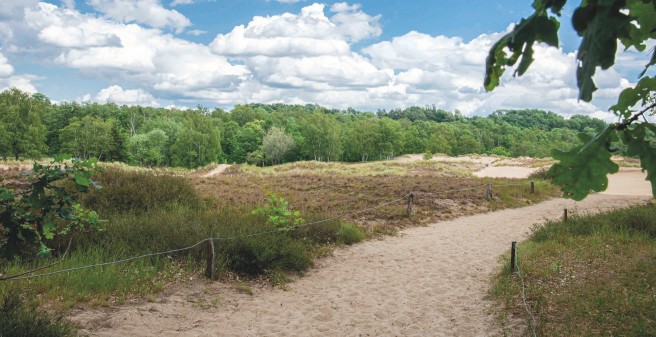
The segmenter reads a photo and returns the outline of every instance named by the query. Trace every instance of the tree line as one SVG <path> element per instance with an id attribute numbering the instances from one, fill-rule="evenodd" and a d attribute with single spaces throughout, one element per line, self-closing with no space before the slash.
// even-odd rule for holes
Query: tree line
<path id="1" fill-rule="evenodd" d="M 14 88 L 0 92 L 0 157 L 33 159 L 65 153 L 84 159 L 94 157 L 104 161 L 116 161 L 145 166 L 170 166 L 196 168 L 213 162 L 246 163 L 265 165 L 304 160 L 357 162 L 379 160 L 410 153 L 442 153 L 450 155 L 477 154 L 542 157 L 548 156 L 552 148 L 567 150 L 578 143 L 577 132 L 593 134 L 607 125 L 603 121 L 585 116 L 574 116 L 568 119 L 554 113 L 538 110 L 513 110 L 497 111 L 486 117 L 466 117 L 457 111 L 451 112 L 431 106 L 366 112 L 349 109 L 344 110 L 330 109 L 316 105 L 260 104 L 237 105 L 229 112 L 218 108 L 211 111 L 201 106 L 194 109 L 161 108 L 108 104 L 67 102 L 53 104 L 43 93 L 30 94 Z"/>

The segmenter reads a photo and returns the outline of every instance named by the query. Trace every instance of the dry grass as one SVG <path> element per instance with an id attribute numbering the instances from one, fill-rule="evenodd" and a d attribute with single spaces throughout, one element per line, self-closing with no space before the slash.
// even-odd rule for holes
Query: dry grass
<path id="1" fill-rule="evenodd" d="M 292 208 L 305 213 L 334 215 L 348 214 L 401 198 L 414 191 L 413 217 L 408 218 L 406 214 L 407 200 L 402 200 L 375 210 L 345 217 L 344 220 L 355 222 L 371 231 L 381 226 L 395 229 L 425 224 L 471 214 L 509 207 L 521 206 L 559 195 L 555 187 L 545 183 L 539 183 L 538 194 L 529 194 L 529 181 L 512 179 L 482 179 L 471 176 L 471 168 L 477 169 L 479 164 L 468 162 L 450 162 L 425 161 L 405 162 L 391 161 L 353 164 L 339 163 L 302 162 L 263 168 L 246 165 L 233 166 L 221 174 L 211 177 L 204 177 L 194 174 L 188 176 L 201 194 L 208 199 L 213 208 L 239 207 L 249 211 L 265 202 L 266 191 L 273 191 L 289 200 Z M 488 181 L 496 185 L 518 184 L 522 185 L 495 188 L 495 199 L 490 203 L 485 198 L 485 186 Z M 445 193 L 440 192 L 469 188 L 479 186 L 473 190 Z"/>

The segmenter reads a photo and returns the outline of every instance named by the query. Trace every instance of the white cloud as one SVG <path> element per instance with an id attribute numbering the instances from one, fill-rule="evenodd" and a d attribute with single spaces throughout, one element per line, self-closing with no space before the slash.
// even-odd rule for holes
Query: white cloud
<path id="1" fill-rule="evenodd" d="M 249 56 L 255 55 L 278 56 L 308 56 L 345 54 L 349 52 L 349 42 L 357 42 L 364 39 L 380 35 L 382 31 L 378 22 L 378 17 L 372 17 L 360 11 L 341 12 L 329 19 L 324 13 L 324 5 L 315 3 L 302 9 L 300 14 L 285 13 L 281 15 L 265 17 L 257 16 L 246 26 L 241 25 L 236 27 L 229 34 L 219 34 L 211 44 L 212 49 L 218 54 Z"/>
<path id="2" fill-rule="evenodd" d="M 192 23 L 189 19 L 177 11 L 164 8 L 159 0 L 87 0 L 88 4 L 98 11 L 115 20 L 126 23 L 133 22 L 142 23 L 157 28 L 172 28 L 179 33 Z"/>
<path id="3" fill-rule="evenodd" d="M 36 0 L 3 0 L 0 9 L 0 20 L 5 20 L 14 19 L 18 17 L 22 17 L 24 9 L 27 8 L 33 7 L 40 1 Z"/>
<path id="4" fill-rule="evenodd" d="M 15 75 L 15 70 L 3 53 L 0 52 L 0 91 L 15 87 L 23 91 L 33 93 L 38 91 L 35 86 L 32 82 L 38 78 L 33 75 Z"/>
<path id="5" fill-rule="evenodd" d="M 12 65 L 8 62 L 7 58 L 1 53 L 0 54 L 0 78 L 6 78 L 10 76 L 14 73 L 14 69 Z"/>
<path id="6" fill-rule="evenodd" d="M 186 91 L 195 90 L 208 86 L 220 90 L 229 90 L 248 75 L 248 70 L 239 65 L 233 67 L 226 58 L 212 53 L 207 46 L 183 40 L 155 29 L 148 29 L 135 24 L 124 24 L 42 3 L 36 10 L 27 10 L 25 20 L 41 41 L 54 50 L 51 56 L 53 61 L 63 66 L 82 70 L 88 76 L 111 79 L 112 81 L 121 80 L 148 86 L 166 95 L 177 97 L 184 96 Z M 57 32 L 61 33 L 61 37 L 57 39 Z"/>
<path id="7" fill-rule="evenodd" d="M 196 30 L 191 30 L 186 33 L 193 36 L 198 36 L 203 35 L 209 32 L 202 30 L 194 29 Z"/>
<path id="8" fill-rule="evenodd" d="M 157 107 L 159 105 L 154 97 L 149 93 L 141 89 L 124 90 L 121 86 L 115 85 L 110 86 L 110 87 L 100 90 L 94 99 L 96 102 L 103 103 L 114 103 L 118 105 L 130 105 L 152 106 Z M 88 94 L 82 97 L 86 101 L 91 100 L 91 96 Z"/>
<path id="9" fill-rule="evenodd" d="M 189 5 L 194 3 L 194 0 L 175 0 L 170 3 L 171 8 L 179 5 Z"/>

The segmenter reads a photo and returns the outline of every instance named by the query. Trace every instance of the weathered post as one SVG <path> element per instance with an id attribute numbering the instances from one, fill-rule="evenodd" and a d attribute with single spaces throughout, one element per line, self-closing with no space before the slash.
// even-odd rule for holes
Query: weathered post
<path id="1" fill-rule="evenodd" d="M 511 246 L 510 268 L 511 274 L 515 272 L 516 262 L 516 241 L 512 241 Z"/>
<path id="2" fill-rule="evenodd" d="M 408 196 L 407 209 L 407 216 L 410 217 L 411 217 L 414 200 L 414 195 L 411 191 Z"/>
<path id="3" fill-rule="evenodd" d="M 568 212 L 567 208 L 565 208 L 563 214 L 563 221 L 566 222 L 568 221 Z"/>
<path id="4" fill-rule="evenodd" d="M 209 279 L 214 280 L 215 280 L 215 270 L 216 272 L 215 263 L 215 257 L 214 244 L 212 239 L 209 239 L 206 244 L 207 248 L 207 260 L 206 275 Z"/>
<path id="5" fill-rule="evenodd" d="M 530 183 L 530 187 L 531 191 L 530 192 L 531 194 L 535 194 L 535 184 L 532 180 Z"/>
<path id="6" fill-rule="evenodd" d="M 488 183 L 486 187 L 486 200 L 489 201 L 493 198 L 492 184 L 490 183 Z"/>

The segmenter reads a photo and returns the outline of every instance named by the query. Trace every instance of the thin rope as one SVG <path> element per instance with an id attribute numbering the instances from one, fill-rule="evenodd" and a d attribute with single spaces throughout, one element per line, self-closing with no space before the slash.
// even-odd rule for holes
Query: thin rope
<path id="1" fill-rule="evenodd" d="M 536 324 L 537 326 L 536 320 L 533 314 L 530 310 L 526 300 L 525 288 L 525 284 L 519 265 L 519 258 L 518 249 L 516 249 L 516 254 L 517 258 L 515 264 L 517 269 L 517 273 L 520 279 L 521 283 L 521 295 L 523 304 L 526 311 L 530 316 L 532 320 L 532 327 L 533 337 L 537 337 L 536 330 Z"/>

